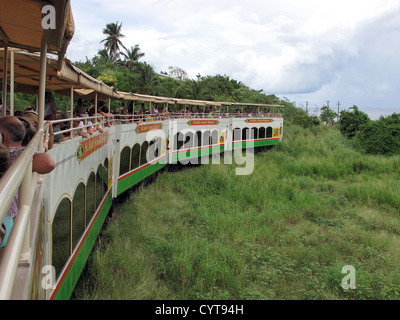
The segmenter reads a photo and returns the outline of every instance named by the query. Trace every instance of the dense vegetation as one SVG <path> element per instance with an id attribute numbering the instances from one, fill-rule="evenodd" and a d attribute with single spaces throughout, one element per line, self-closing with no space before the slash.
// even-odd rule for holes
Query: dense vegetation
<path id="1" fill-rule="evenodd" d="M 353 140 L 353 144 L 363 152 L 373 154 L 380 154 L 388 156 L 396 154 L 400 154 L 400 114 L 395 113 L 390 116 L 385 117 L 381 116 L 379 120 L 373 121 L 369 119 L 368 115 L 359 110 L 357 106 L 353 106 L 350 110 L 345 110 L 341 112 L 341 119 L 339 123 L 339 127 L 342 134 L 348 138 Z"/>

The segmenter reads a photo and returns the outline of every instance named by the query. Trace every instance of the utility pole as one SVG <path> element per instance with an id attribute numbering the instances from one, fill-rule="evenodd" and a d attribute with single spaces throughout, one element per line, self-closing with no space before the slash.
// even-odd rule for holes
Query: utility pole
<path id="1" fill-rule="evenodd" d="M 340 103 L 338 100 L 337 104 L 338 110 L 337 114 L 338 114 L 337 118 L 337 122 L 339 122 L 339 113 Z"/>
<path id="2" fill-rule="evenodd" d="M 329 102 L 331 101 L 327 101 L 327 106 L 329 109 Z"/>
<path id="3" fill-rule="evenodd" d="M 306 101 L 306 113 L 308 116 L 308 101 Z"/>

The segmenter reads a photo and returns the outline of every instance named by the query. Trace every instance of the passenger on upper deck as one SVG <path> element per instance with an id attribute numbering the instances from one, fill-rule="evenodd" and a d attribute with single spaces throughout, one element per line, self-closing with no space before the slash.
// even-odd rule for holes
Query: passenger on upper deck
<path id="1" fill-rule="evenodd" d="M 165 105 L 161 113 L 161 119 L 164 120 L 168 119 L 169 115 L 169 113 L 166 106 Z"/>
<path id="2" fill-rule="evenodd" d="M 110 127 L 112 123 L 113 116 L 112 113 L 110 113 L 109 109 L 105 105 L 104 101 L 99 101 L 98 106 L 98 112 L 106 118 L 106 122 L 105 125 L 106 127 Z"/>
<path id="3" fill-rule="evenodd" d="M 134 103 L 132 100 L 129 105 L 127 110 L 128 114 L 133 115 L 134 113 Z"/>
<path id="4" fill-rule="evenodd" d="M 160 116 L 158 107 L 158 103 L 157 105 L 156 103 L 153 109 L 153 113 L 155 120 L 159 120 Z"/>
<path id="5" fill-rule="evenodd" d="M 7 147 L 2 144 L 1 142 L 1 138 L 0 139 L 0 180 L 9 167 L 10 163 L 10 153 Z M 0 136 L 1 137 L 1 135 Z"/>
<path id="6" fill-rule="evenodd" d="M 51 93 L 47 92 L 45 96 L 45 102 L 44 113 L 44 117 L 46 117 L 50 115 L 54 115 L 55 118 L 57 114 L 57 106 L 54 101 L 53 97 Z"/>
<path id="7" fill-rule="evenodd" d="M 90 108 L 88 111 L 88 113 L 89 117 L 93 117 L 88 121 L 88 125 L 90 125 L 87 130 L 90 135 L 92 131 L 92 134 L 97 131 L 98 131 L 101 133 L 105 132 L 104 131 L 97 118 L 96 117 L 95 110 L 94 108 Z"/>
<path id="8" fill-rule="evenodd" d="M 79 117 L 84 117 L 86 113 L 86 110 L 84 104 L 83 106 L 83 102 L 82 98 L 78 98 L 76 107 L 74 109 L 74 115 L 77 115 Z"/>
<path id="9" fill-rule="evenodd" d="M 145 114 L 146 110 L 145 111 L 144 103 L 141 103 L 141 105 L 139 111 L 139 112 L 143 112 L 141 113 Z"/>
<path id="10" fill-rule="evenodd" d="M 3 144 L 9 149 L 11 162 L 12 163 L 15 161 L 25 148 L 22 144 L 25 137 L 26 131 L 24 125 L 17 117 L 11 116 L 0 117 L 0 133 L 2 134 Z M 36 152 L 33 158 L 33 170 L 41 174 L 45 174 L 50 172 L 54 170 L 55 164 L 53 160 L 48 153 L 43 153 L 36 151 Z"/>
<path id="11" fill-rule="evenodd" d="M 10 153 L 10 164 L 13 164 L 18 158 L 25 148 L 22 144 L 25 137 L 26 131 L 24 125 L 17 117 L 11 116 L 0 117 L 0 132 L 2 137 L 2 141 L 3 145 L 7 147 Z M 48 173 L 55 169 L 55 165 L 54 160 L 46 153 L 42 153 L 36 152 L 33 157 L 32 170 L 42 174 Z M 10 210 L 12 218 L 15 219 L 18 212 L 18 192 L 17 192 L 11 205 Z"/>
<path id="12" fill-rule="evenodd" d="M 73 123 L 75 129 L 76 128 L 80 128 L 78 129 L 73 131 L 73 137 L 77 136 L 81 136 L 88 139 L 89 135 L 87 131 L 84 127 L 84 125 L 83 121 L 79 120 L 79 117 L 75 115 Z"/>
<path id="13" fill-rule="evenodd" d="M 0 225 L 0 248 L 5 246 L 4 245 L 6 244 L 9 232 L 10 232 L 12 227 L 13 221 L 10 215 L 10 212 L 8 212 L 5 217 L 3 221 Z M 0 140 L 0 180 L 4 174 L 8 169 L 10 165 L 10 154 L 8 148 L 1 143 L 1 137 Z M 5 239 L 4 242 L 3 244 L 3 239 Z"/>

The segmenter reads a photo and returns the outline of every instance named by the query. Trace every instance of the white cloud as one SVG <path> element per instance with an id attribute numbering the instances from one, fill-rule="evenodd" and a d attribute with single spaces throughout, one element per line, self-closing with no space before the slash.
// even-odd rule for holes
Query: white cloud
<path id="1" fill-rule="evenodd" d="M 91 57 L 102 47 L 99 43 L 103 37 L 102 30 L 108 22 L 123 22 L 124 44 L 128 47 L 138 44 L 146 55 L 144 60 L 154 66 L 157 71 L 166 71 L 169 65 L 182 67 L 193 79 L 199 73 L 203 75 L 225 74 L 256 89 L 263 89 L 267 92 L 285 95 L 302 93 L 317 97 L 322 94 L 343 95 L 362 104 L 370 103 L 363 98 L 374 94 L 385 100 L 400 100 L 397 88 L 400 84 L 399 73 L 400 66 L 397 58 L 400 54 L 399 38 L 400 34 L 400 4 L 398 0 L 301 0 L 282 0 L 274 3 L 263 0 L 251 0 L 245 3 L 238 0 L 191 0 L 152 0 L 148 1 L 128 0 L 80 0 L 72 3 L 77 31 L 68 50 L 68 55 L 73 61 Z M 332 98 L 326 97 L 321 103 Z"/>

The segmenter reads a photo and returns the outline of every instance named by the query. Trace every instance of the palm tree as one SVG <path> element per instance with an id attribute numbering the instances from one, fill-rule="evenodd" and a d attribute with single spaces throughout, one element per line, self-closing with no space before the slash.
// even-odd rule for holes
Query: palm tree
<path id="1" fill-rule="evenodd" d="M 157 93 L 158 87 L 159 82 L 158 77 L 151 66 L 146 63 L 140 63 L 137 67 L 137 71 L 139 74 L 139 76 L 135 77 L 135 81 L 137 86 L 137 92 L 139 93 L 152 95 Z"/>
<path id="2" fill-rule="evenodd" d="M 112 56 L 109 53 L 106 49 L 102 49 L 98 51 L 98 55 L 101 60 L 105 62 L 112 62 L 113 60 Z"/>
<path id="3" fill-rule="evenodd" d="M 208 89 L 202 81 L 188 80 L 184 83 L 184 84 L 186 88 L 186 98 L 196 100 L 212 100 L 212 96 L 209 94 Z"/>
<path id="4" fill-rule="evenodd" d="M 115 23 L 110 23 L 105 26 L 107 27 L 103 29 L 103 34 L 107 35 L 108 36 L 99 43 L 105 42 L 104 43 L 105 49 L 106 49 L 114 62 L 117 61 L 119 55 L 120 47 L 124 48 L 126 50 L 125 46 L 122 43 L 121 38 L 126 37 L 121 33 L 122 23 L 118 25 L 118 21 Z"/>
<path id="5" fill-rule="evenodd" d="M 131 70 L 132 66 L 137 63 L 139 59 L 145 56 L 145 53 L 140 52 L 140 50 L 139 45 L 135 45 L 135 47 L 130 46 L 132 47 L 130 49 L 126 49 L 126 53 L 122 52 L 122 54 L 125 58 L 125 63 L 128 69 Z"/>

